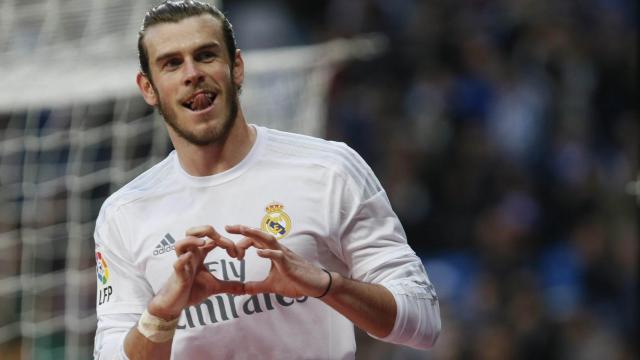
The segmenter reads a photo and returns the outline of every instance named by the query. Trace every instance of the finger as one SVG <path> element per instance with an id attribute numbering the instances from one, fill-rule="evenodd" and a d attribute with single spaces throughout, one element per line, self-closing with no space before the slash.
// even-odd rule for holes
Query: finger
<path id="1" fill-rule="evenodd" d="M 268 283 L 264 281 L 258 281 L 260 282 L 252 281 L 250 282 L 246 282 L 244 285 L 244 290 L 246 294 L 252 295 L 261 293 L 265 293 L 272 292 Z"/>
<path id="2" fill-rule="evenodd" d="M 223 248 L 224 248 L 231 257 L 237 257 L 237 252 L 235 244 L 230 240 L 220 235 L 212 226 L 208 225 L 193 227 L 187 230 L 186 234 L 190 236 L 202 237 L 206 237 L 212 240 L 214 244 Z M 209 248 L 209 244 L 207 244 L 207 248 L 206 253 L 207 253 L 216 246 Z"/>
<path id="3" fill-rule="evenodd" d="M 228 225 L 224 228 L 228 231 L 227 232 L 235 234 L 240 234 L 254 239 L 258 243 L 262 245 L 266 248 L 276 249 L 278 246 L 276 238 L 272 235 L 265 232 L 261 230 L 242 225 Z"/>
<path id="4" fill-rule="evenodd" d="M 236 243 L 236 247 L 238 251 L 238 257 L 236 257 L 240 260 L 244 259 L 245 254 L 246 250 L 247 249 L 252 246 L 253 246 L 253 240 L 250 238 L 245 237 Z"/>
<path id="5" fill-rule="evenodd" d="M 254 247 L 258 249 L 265 249 L 266 247 L 264 244 L 251 237 L 243 237 L 241 240 L 236 243 L 236 247 L 238 251 L 238 259 L 241 260 L 243 259 L 247 249 L 251 247 Z"/>
<path id="6" fill-rule="evenodd" d="M 202 251 L 203 257 L 207 257 L 205 256 L 212 250 L 217 247 L 214 241 L 212 240 L 205 240 L 205 244 L 198 248 Z"/>
<path id="7" fill-rule="evenodd" d="M 177 242 L 175 246 L 176 255 L 179 256 L 187 252 L 188 251 L 196 249 L 200 246 L 205 245 L 205 240 L 197 237 L 191 236 L 187 236 L 187 237 Z"/>
<path id="8" fill-rule="evenodd" d="M 284 254 L 283 251 L 279 250 L 265 249 L 258 249 L 257 252 L 258 256 L 270 259 L 274 261 L 280 261 L 284 258 Z"/>
<path id="9" fill-rule="evenodd" d="M 193 262 L 195 257 L 192 252 L 187 252 L 187 253 L 180 255 L 173 265 L 175 274 L 180 280 L 185 281 L 189 281 L 193 276 L 195 269 Z"/>
<path id="10" fill-rule="evenodd" d="M 238 252 L 238 259 L 241 260 L 244 258 L 246 251 L 249 247 L 255 247 L 259 249 L 265 248 L 265 246 L 254 239 L 250 237 L 243 237 L 241 240 L 236 243 L 236 245 Z"/>

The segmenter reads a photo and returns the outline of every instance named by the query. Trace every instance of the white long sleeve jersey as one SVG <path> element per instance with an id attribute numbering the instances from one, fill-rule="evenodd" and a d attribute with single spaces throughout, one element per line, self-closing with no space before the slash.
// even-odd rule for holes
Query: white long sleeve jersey
<path id="1" fill-rule="evenodd" d="M 183 170 L 175 152 L 109 197 L 103 205 L 96 223 L 95 237 L 97 269 L 97 311 L 98 321 L 94 354 L 96 359 L 124 358 L 123 340 L 151 299 L 171 275 L 176 257 L 173 244 L 184 237 L 187 228 L 211 224 L 218 232 L 235 241 L 240 237 L 224 233 L 224 224 L 239 224 L 258 227 L 273 234 L 287 247 L 316 265 L 362 282 L 381 284 L 391 291 L 397 304 L 397 317 L 391 334 L 380 340 L 421 348 L 431 347 L 440 332 L 440 319 L 437 298 L 420 260 L 408 245 L 404 231 L 375 175 L 358 154 L 344 144 L 257 127 L 257 139 L 250 152 L 238 165 L 222 173 L 204 177 L 192 177 Z M 172 359 L 352 359 L 355 355 L 353 323 L 314 297 L 289 298 L 274 294 L 236 296 L 218 293 L 198 305 L 186 308 L 181 315 L 173 342 Z M 271 262 L 258 256 L 251 248 L 242 261 L 230 257 L 221 249 L 214 249 L 205 260 L 205 266 L 216 277 L 229 280 L 253 281 L 265 278 Z"/>

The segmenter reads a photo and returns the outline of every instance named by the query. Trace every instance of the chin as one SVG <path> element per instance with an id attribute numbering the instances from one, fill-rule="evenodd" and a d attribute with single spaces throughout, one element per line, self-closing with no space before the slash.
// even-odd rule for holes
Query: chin
<path id="1" fill-rule="evenodd" d="M 211 119 L 204 123 L 194 126 L 189 129 L 189 126 L 183 126 L 184 124 L 177 125 L 172 122 L 168 121 L 167 122 L 179 136 L 186 140 L 193 145 L 202 146 L 215 144 L 225 140 L 229 133 L 235 120 L 234 118 L 221 119 Z"/>
<path id="2" fill-rule="evenodd" d="M 177 135 L 194 145 L 201 146 L 211 145 L 225 140 L 230 132 L 236 120 L 239 105 L 236 97 L 235 100 L 226 101 L 226 111 L 221 114 L 218 113 L 221 108 L 214 105 L 210 108 L 200 112 L 194 112 L 186 110 L 172 108 L 171 111 L 164 111 L 165 106 L 157 106 L 160 112 L 164 118 L 166 123 L 172 128 Z M 218 105 L 221 105 L 218 101 Z"/>

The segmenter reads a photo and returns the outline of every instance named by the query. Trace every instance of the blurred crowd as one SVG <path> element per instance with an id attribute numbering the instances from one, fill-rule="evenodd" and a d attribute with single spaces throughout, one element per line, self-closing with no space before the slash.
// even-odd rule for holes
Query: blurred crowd
<path id="1" fill-rule="evenodd" d="M 629 0 L 448 0 L 334 0 L 301 2 L 291 1 L 225 1 L 225 9 L 236 29 L 240 48 L 283 46 L 374 32 L 387 34 L 389 47 L 384 55 L 372 61 L 351 63 L 337 74 L 331 93 L 328 138 L 344 141 L 361 153 L 381 179 L 415 249 L 423 259 L 438 292 L 443 318 L 443 332 L 434 350 L 426 353 L 392 347 L 360 337 L 359 358 L 370 359 L 632 359 L 637 357 L 638 209 L 639 201 L 624 190 L 638 175 L 640 128 L 637 107 L 637 4 Z"/>
<path id="2" fill-rule="evenodd" d="M 387 344 L 358 333 L 358 359 L 452 359 L 489 360 L 530 359 L 625 360 L 638 358 L 638 226 L 640 198 L 628 194 L 629 183 L 640 178 L 640 122 L 638 118 L 638 4 L 630 0 L 223 0 L 223 9 L 233 23 L 240 49 L 250 49 L 307 44 L 370 33 L 384 34 L 389 41 L 385 53 L 372 60 L 351 62 L 340 68 L 331 85 L 326 137 L 347 143 L 363 156 L 379 177 L 407 233 L 410 244 L 422 259 L 439 296 L 443 322 L 442 335 L 432 351 L 422 352 Z M 66 234 L 46 243 L 36 259 L 55 271 L 74 266 L 82 270 L 93 266 L 82 263 L 71 265 L 66 257 Z M 0 271 L 18 274 L 22 248 L 5 245 Z M 10 230 L 32 226 L 9 207 L 0 223 Z M 5 307 L 4 316 L 17 327 L 20 316 L 21 292 Z M 99 204 L 94 200 L 108 195 L 108 185 L 88 195 L 94 207 L 82 215 L 92 222 Z M 68 158 L 68 145 L 37 160 L 56 168 L 53 157 Z M 87 162 L 100 167 L 107 152 L 98 143 Z M 100 124 L 113 120 L 113 103 L 94 116 Z M 53 207 L 64 202 L 56 198 L 51 206 L 57 223 L 69 222 L 66 212 Z M 17 358 L 21 340 L 9 338 L 16 350 L 1 352 L 10 358 Z M 17 122 L 0 113 L 0 129 Z M 93 312 L 93 282 L 85 293 Z M 58 336 L 56 348 L 75 343 Z M 21 169 L 23 153 L 14 152 L 16 167 Z M 59 121 L 45 112 L 39 123 Z M 64 307 L 52 294 L 52 308 Z M 19 178 L 19 172 L 6 172 L 5 178 Z M 145 104 L 138 117 L 150 114 Z M 13 201 L 17 210 L 23 199 Z"/>

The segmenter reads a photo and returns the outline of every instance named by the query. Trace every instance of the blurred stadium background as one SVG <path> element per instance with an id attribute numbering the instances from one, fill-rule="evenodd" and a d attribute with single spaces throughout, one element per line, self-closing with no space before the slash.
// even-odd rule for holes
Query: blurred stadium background
<path id="1" fill-rule="evenodd" d="M 235 27 L 240 48 L 246 49 L 248 80 L 241 98 L 250 121 L 344 141 L 359 151 L 379 175 L 408 234 L 411 245 L 423 259 L 440 298 L 444 329 L 435 349 L 427 353 L 391 346 L 358 334 L 359 359 L 637 359 L 638 200 L 633 194 L 638 176 L 640 127 L 638 119 L 637 54 L 637 3 L 630 0 L 395 0 L 350 0 L 272 1 L 226 0 L 220 3 Z M 171 149 L 161 121 L 144 103 L 134 88 L 136 33 L 145 10 L 157 0 L 0 0 L 0 329 L 0 359 L 90 359 L 95 321 L 95 268 L 92 233 L 99 206 L 109 194 L 160 159 Z"/>

